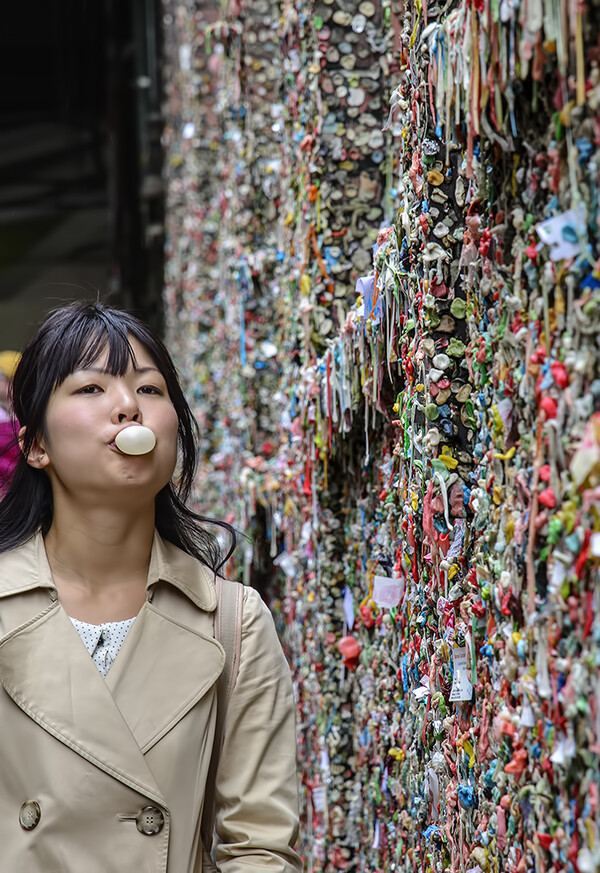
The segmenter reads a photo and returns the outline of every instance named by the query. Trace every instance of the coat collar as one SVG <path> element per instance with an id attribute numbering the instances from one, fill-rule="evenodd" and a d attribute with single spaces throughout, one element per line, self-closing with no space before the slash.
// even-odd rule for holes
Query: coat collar
<path id="1" fill-rule="evenodd" d="M 212 612 L 216 607 L 216 595 L 214 583 L 214 574 L 197 560 L 174 545 L 166 541 L 155 531 L 152 547 L 147 586 L 148 595 L 151 600 L 154 588 L 160 581 L 174 586 L 189 598 L 194 604 L 205 611 Z M 47 589 L 56 597 L 56 592 L 45 550 L 42 536 L 39 532 L 16 549 L 0 554 L 0 598 L 9 596 L 40 588 Z"/>
<path id="2" fill-rule="evenodd" d="M 214 581 L 214 573 L 204 566 L 197 560 L 174 545 L 166 541 L 155 530 L 148 577 L 147 590 L 151 593 L 154 585 L 160 581 L 168 583 L 179 589 L 183 593 L 197 606 L 206 611 L 213 612 L 217 604 L 216 591 Z"/>

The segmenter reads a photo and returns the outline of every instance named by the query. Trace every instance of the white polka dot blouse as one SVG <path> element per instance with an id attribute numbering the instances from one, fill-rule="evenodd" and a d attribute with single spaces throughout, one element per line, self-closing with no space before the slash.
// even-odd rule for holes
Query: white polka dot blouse
<path id="1" fill-rule="evenodd" d="M 91 624 L 70 617 L 74 626 L 102 676 L 106 676 L 118 653 L 134 621 L 135 617 L 124 621 L 104 623 L 99 625 Z"/>

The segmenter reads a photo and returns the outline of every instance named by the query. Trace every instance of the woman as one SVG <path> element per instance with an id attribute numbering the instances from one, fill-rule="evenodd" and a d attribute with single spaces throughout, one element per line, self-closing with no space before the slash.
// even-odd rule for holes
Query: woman
<path id="1" fill-rule="evenodd" d="M 244 588 L 239 663 L 227 709 L 217 720 L 218 681 L 225 661 L 223 646 L 214 638 L 215 576 L 222 563 L 216 541 L 185 504 L 193 479 L 196 453 L 194 423 L 166 349 L 141 322 L 126 313 L 98 304 L 76 303 L 52 313 L 24 351 L 13 381 L 14 410 L 19 421 L 22 456 L 0 510 L 0 851 L 1 870 L 31 873 L 199 873 L 212 865 L 208 853 L 213 816 L 217 838 L 216 863 L 222 871 L 296 871 L 302 868 L 293 847 L 297 834 L 294 710 L 289 673 L 269 614 L 254 590 Z M 120 431 L 142 424 L 155 433 L 156 447 L 142 455 L 126 454 L 118 448 Z M 177 486 L 172 482 L 180 447 Z"/>

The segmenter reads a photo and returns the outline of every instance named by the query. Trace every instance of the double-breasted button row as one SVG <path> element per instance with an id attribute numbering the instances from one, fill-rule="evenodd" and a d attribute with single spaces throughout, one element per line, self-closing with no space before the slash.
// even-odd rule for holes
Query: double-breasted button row
<path id="1" fill-rule="evenodd" d="M 128 816 L 120 816 L 120 820 L 135 820 L 138 831 L 145 835 L 155 835 L 161 832 L 164 825 L 165 819 L 163 812 L 157 807 L 151 806 L 147 806 L 140 810 L 136 815 Z M 40 804 L 36 801 L 27 801 L 22 804 L 19 813 L 19 823 L 24 830 L 33 830 L 38 824 L 41 818 L 41 809 Z"/>
<path id="2" fill-rule="evenodd" d="M 24 830 L 33 830 L 38 824 L 41 817 L 41 807 L 37 801 L 27 801 L 22 804 L 19 813 L 19 823 Z"/>

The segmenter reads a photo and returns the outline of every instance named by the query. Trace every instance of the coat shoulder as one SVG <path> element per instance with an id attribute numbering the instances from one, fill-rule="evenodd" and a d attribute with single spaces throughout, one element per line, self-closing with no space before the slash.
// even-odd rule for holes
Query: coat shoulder
<path id="1" fill-rule="evenodd" d="M 16 548 L 0 553 L 0 597 L 19 593 L 40 587 L 53 588 L 54 586 L 44 547 L 42 535 L 38 533 Z"/>
<path id="2" fill-rule="evenodd" d="M 285 673 L 289 672 L 275 625 L 272 613 L 259 594 L 255 589 L 245 587 L 243 603 L 240 670 L 243 665 L 261 665 L 261 670 L 268 665 L 273 669 L 282 669 Z"/>

